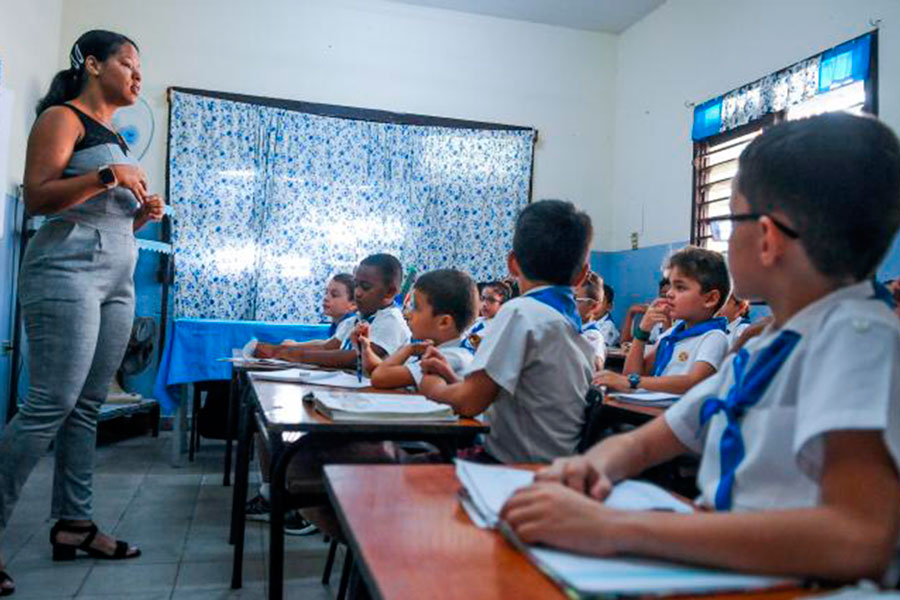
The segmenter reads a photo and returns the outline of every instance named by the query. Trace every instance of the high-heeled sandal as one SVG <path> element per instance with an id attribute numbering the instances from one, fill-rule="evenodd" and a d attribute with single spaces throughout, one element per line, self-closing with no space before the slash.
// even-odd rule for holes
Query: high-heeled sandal
<path id="1" fill-rule="evenodd" d="M 14 580 L 4 571 L 0 570 L 0 596 L 8 596 L 14 594 L 16 589 Z M 3 586 L 6 582 L 10 582 L 12 585 L 12 587 Z"/>
<path id="2" fill-rule="evenodd" d="M 49 539 L 53 549 L 53 561 L 67 561 L 76 559 L 77 550 L 82 550 L 93 558 L 112 560 L 118 560 L 136 558 L 142 554 L 138 548 L 134 554 L 128 554 L 129 544 L 121 540 L 117 540 L 115 550 L 112 555 L 90 546 L 99 532 L 98 527 L 94 524 L 82 526 L 76 525 L 64 525 L 58 521 L 51 530 Z M 77 545 L 66 544 L 57 541 L 57 534 L 61 532 L 76 534 L 86 534 L 85 538 Z"/>

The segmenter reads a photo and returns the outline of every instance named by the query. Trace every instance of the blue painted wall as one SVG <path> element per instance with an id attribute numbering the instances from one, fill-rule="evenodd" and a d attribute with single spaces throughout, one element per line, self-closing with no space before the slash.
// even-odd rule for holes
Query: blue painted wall
<path id="1" fill-rule="evenodd" d="M 4 222 L 5 231 L 3 237 L 0 241 L 0 282 L 4 282 L 0 286 L 0 341 L 12 340 L 12 314 L 14 305 L 12 283 L 15 270 L 15 250 L 18 239 L 14 233 L 14 225 L 16 221 L 15 206 L 16 200 L 14 195 L 7 195 L 0 204 L 5 209 Z M 4 423 L 9 397 L 9 384 L 11 373 L 11 354 L 0 352 L 0 423 Z"/>

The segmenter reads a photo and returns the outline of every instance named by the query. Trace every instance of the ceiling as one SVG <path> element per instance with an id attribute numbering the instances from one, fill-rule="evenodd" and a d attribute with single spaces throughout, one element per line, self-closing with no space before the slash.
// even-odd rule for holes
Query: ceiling
<path id="1" fill-rule="evenodd" d="M 403 3 L 458 11 L 585 30 L 612 33 L 619 33 L 663 4 L 666 0 L 395 0 Z"/>

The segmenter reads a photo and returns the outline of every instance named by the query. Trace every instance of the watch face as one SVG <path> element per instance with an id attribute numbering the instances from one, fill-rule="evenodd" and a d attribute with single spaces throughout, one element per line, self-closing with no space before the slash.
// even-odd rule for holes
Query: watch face
<path id="1" fill-rule="evenodd" d="M 101 182 L 105 185 L 112 185 L 115 181 L 115 176 L 111 168 L 106 167 L 99 170 L 99 175 Z"/>

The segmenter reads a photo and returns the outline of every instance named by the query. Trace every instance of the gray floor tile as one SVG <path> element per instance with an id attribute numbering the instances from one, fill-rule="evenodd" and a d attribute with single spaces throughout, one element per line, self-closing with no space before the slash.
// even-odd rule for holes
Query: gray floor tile
<path id="1" fill-rule="evenodd" d="M 96 565 L 91 571 L 81 590 L 84 594 L 126 594 L 136 592 L 161 592 L 173 589 L 178 569 L 178 563 L 166 563 L 150 564 L 140 563 L 140 558 L 133 561 Z"/>
<path id="2" fill-rule="evenodd" d="M 46 565 L 20 569 L 14 568 L 14 564 L 10 565 L 9 572 L 16 582 L 17 589 L 15 598 L 28 598 L 44 596 L 65 596 L 72 597 L 78 592 L 92 568 L 92 561 L 87 561 L 64 564 L 52 564 L 48 558 Z"/>
<path id="3" fill-rule="evenodd" d="M 232 570 L 232 561 L 218 561 L 214 562 L 182 562 L 175 586 L 176 591 L 187 589 L 219 589 L 230 586 Z M 249 587 L 260 586 L 265 583 L 266 571 L 263 559 L 253 560 L 245 558 L 243 565 L 243 584 Z"/>
<path id="4" fill-rule="evenodd" d="M 245 586 L 239 590 L 232 590 L 227 587 L 215 589 L 202 590 L 194 589 L 176 590 L 172 596 L 172 600 L 232 600 L 236 599 L 245 600 L 266 600 L 265 586 L 260 585 Z M 287 596 L 287 593 L 284 597 L 295 598 L 302 598 L 299 596 Z"/>

